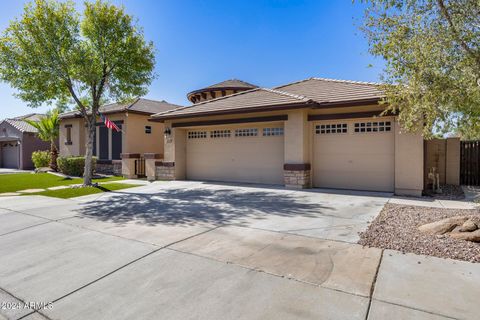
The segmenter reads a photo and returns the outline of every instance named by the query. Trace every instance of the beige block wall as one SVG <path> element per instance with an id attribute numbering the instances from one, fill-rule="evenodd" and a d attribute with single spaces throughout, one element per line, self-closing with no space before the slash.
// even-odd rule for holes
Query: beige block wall
<path id="1" fill-rule="evenodd" d="M 83 119 L 79 118 L 75 118 L 71 119 L 65 119 L 60 121 L 59 140 L 59 151 L 61 156 L 77 156 L 84 155 L 85 153 L 86 130 Z M 64 125 L 71 125 L 71 137 L 72 145 L 65 145 L 66 140 L 67 130 Z"/>
<path id="2" fill-rule="evenodd" d="M 408 133 L 401 130 L 401 127 L 397 121 L 395 124 L 395 194 L 400 195 L 421 196 L 423 188 L 423 181 L 424 174 L 423 170 L 424 166 L 424 154 L 423 137 L 420 132 L 416 133 Z"/>
<path id="3" fill-rule="evenodd" d="M 432 182 L 428 178 L 428 174 L 433 167 L 437 168 L 437 172 L 440 178 L 440 184 L 448 184 L 459 185 L 460 181 L 460 138 L 448 138 L 446 139 L 433 139 L 425 141 L 425 184 L 426 186 Z"/>
<path id="4" fill-rule="evenodd" d="M 122 153 L 138 153 L 142 154 L 147 153 L 155 153 L 164 154 L 164 125 L 163 123 L 147 121 L 150 117 L 148 115 L 144 115 L 131 113 L 127 113 L 125 117 L 125 123 L 126 133 L 124 136 L 124 146 Z M 151 134 L 145 133 L 145 126 L 151 126 L 152 130 Z"/>
<path id="5" fill-rule="evenodd" d="M 460 183 L 460 138 L 447 138 L 446 141 L 446 184 L 459 185 Z"/>

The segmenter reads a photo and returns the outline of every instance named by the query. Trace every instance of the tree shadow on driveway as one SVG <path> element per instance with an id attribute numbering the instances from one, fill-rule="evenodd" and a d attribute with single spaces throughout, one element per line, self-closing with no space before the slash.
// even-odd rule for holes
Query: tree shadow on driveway
<path id="1" fill-rule="evenodd" d="M 313 203 L 305 196 L 274 192 L 268 191 L 248 191 L 228 188 L 219 190 L 203 189 L 169 188 L 152 194 L 138 193 L 114 193 L 107 198 L 85 203 L 77 212 L 86 216 L 103 221 L 122 223 L 133 221 L 144 224 L 191 225 L 199 223 L 217 224 L 240 223 L 245 219 L 264 219 L 271 215 L 289 217 L 300 216 L 314 218 L 320 216 L 322 210 L 332 211 L 336 209 L 317 203 Z"/>

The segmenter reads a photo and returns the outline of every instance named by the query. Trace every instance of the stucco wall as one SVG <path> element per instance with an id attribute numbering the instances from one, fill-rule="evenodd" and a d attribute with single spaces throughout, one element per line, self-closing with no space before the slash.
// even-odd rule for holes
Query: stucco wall
<path id="1" fill-rule="evenodd" d="M 402 130 L 400 124 L 396 122 L 395 129 L 395 193 L 399 195 L 404 195 L 421 196 L 423 188 L 424 166 L 424 153 L 423 138 L 420 132 L 416 133 L 408 133 Z"/>
<path id="2" fill-rule="evenodd" d="M 125 116 L 126 122 L 126 132 L 124 136 L 125 141 L 124 146 L 124 153 L 138 153 L 142 154 L 147 153 L 156 153 L 163 154 L 164 144 L 164 124 L 162 123 L 148 121 L 149 117 L 148 115 L 144 115 L 129 113 Z M 145 133 L 145 126 L 151 126 L 151 134 Z"/>
<path id="3" fill-rule="evenodd" d="M 86 130 L 84 120 L 80 118 L 76 118 L 72 119 L 63 119 L 60 121 L 59 144 L 59 152 L 61 156 L 77 156 L 84 155 L 85 153 Z M 67 144 L 67 129 L 68 128 L 64 127 L 70 125 L 71 125 L 71 144 Z"/>
<path id="4" fill-rule="evenodd" d="M 309 131 L 309 124 L 307 120 L 308 114 L 307 110 L 296 110 L 288 112 L 288 119 L 284 125 L 284 163 L 291 164 L 299 164 L 308 163 L 310 158 L 309 151 L 309 140 L 311 135 Z"/>
<path id="5" fill-rule="evenodd" d="M 50 151 L 50 143 L 43 141 L 37 137 L 32 133 L 24 133 L 21 147 L 22 151 L 22 156 L 21 169 L 33 169 L 34 167 L 32 160 L 32 153 L 35 151 Z"/>

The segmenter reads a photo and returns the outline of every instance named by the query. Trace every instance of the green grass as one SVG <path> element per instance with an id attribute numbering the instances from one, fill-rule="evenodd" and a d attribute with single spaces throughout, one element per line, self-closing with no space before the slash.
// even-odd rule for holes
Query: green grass
<path id="1" fill-rule="evenodd" d="M 136 185 L 120 183 L 110 183 L 106 184 L 103 184 L 98 187 L 92 187 L 72 188 L 56 190 L 47 190 L 42 192 L 34 193 L 33 195 L 40 195 L 65 199 L 68 198 L 83 196 L 87 195 L 113 191 L 118 190 L 134 187 L 140 186 L 141 185 Z M 27 195 L 32 195 L 32 194 L 24 194 Z"/>
<path id="2" fill-rule="evenodd" d="M 18 174 L 0 174 L 0 193 L 11 192 L 28 189 L 35 189 L 39 188 L 43 189 L 56 186 L 77 184 L 81 184 L 84 181 L 80 178 L 67 179 L 47 173 L 20 173 Z M 94 179 L 93 181 L 98 183 L 105 182 L 123 180 L 123 177 L 105 177 L 107 178 Z"/>

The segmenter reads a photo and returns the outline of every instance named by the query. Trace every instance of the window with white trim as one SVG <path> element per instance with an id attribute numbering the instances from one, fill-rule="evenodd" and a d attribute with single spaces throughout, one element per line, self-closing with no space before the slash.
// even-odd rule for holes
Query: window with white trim
<path id="1" fill-rule="evenodd" d="M 318 134 L 328 134 L 347 133 L 348 131 L 348 127 L 347 123 L 338 123 L 336 124 L 326 124 L 316 125 L 315 128 L 315 133 Z"/>
<path id="2" fill-rule="evenodd" d="M 359 122 L 354 124 L 354 132 L 357 133 L 363 133 L 368 132 L 366 133 L 375 132 L 386 132 L 391 131 L 391 121 L 371 121 L 367 122 Z"/>
<path id="3" fill-rule="evenodd" d="M 207 132 L 205 131 L 189 131 L 188 134 L 188 139 L 194 139 L 207 138 Z"/>
<path id="4" fill-rule="evenodd" d="M 275 127 L 273 128 L 263 128 L 263 136 L 283 136 L 284 134 L 284 128 L 282 127 Z"/>
<path id="5" fill-rule="evenodd" d="M 229 130 L 212 130 L 214 131 L 210 131 L 210 138 L 226 138 L 231 136 L 231 131 Z"/>
<path id="6" fill-rule="evenodd" d="M 242 137 L 257 136 L 258 134 L 258 129 L 256 128 L 246 128 L 244 129 L 236 129 L 235 132 L 235 137 Z"/>

